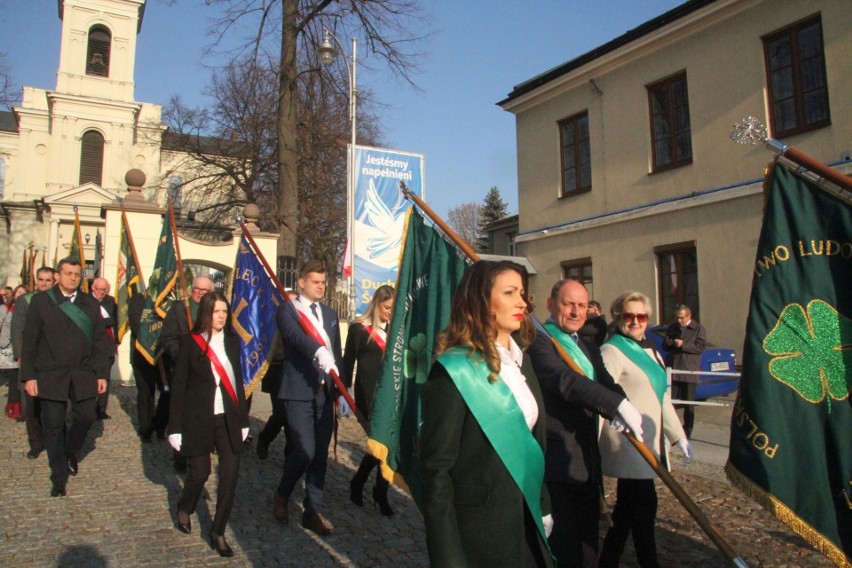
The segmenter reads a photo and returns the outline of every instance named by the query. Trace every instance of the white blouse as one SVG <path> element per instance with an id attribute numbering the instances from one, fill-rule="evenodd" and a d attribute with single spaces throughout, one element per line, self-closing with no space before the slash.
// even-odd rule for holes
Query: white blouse
<path id="1" fill-rule="evenodd" d="M 207 334 L 202 334 L 208 341 L 209 347 L 215 354 L 227 374 L 232 387 L 236 392 L 235 383 L 235 376 L 233 368 L 225 350 L 224 339 L 224 333 L 221 332 L 214 335 L 212 339 L 208 339 Z M 213 376 L 216 383 L 216 389 L 214 399 L 214 415 L 220 415 L 225 413 L 221 387 L 219 388 L 220 382 L 220 378 L 213 363 L 210 363 Z"/>
<path id="2" fill-rule="evenodd" d="M 538 419 L 539 409 L 536 400 L 527 383 L 526 379 L 520 370 L 524 354 L 511 337 L 508 349 L 499 344 L 495 344 L 501 361 L 500 377 L 506 384 L 514 396 L 517 403 L 524 415 L 528 427 L 531 431 Z"/>

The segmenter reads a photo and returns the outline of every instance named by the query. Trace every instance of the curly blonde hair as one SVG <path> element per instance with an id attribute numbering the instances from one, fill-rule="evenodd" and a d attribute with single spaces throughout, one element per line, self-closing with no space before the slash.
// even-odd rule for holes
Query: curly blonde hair
<path id="1" fill-rule="evenodd" d="M 491 294 L 495 280 L 502 273 L 510 270 L 518 273 L 521 277 L 524 289 L 523 293 L 528 313 L 532 308 L 527 297 L 528 285 L 528 274 L 523 266 L 507 261 L 479 261 L 468 269 L 453 296 L 449 324 L 439 333 L 435 350 L 436 358 L 451 347 L 462 346 L 470 348 L 473 354 L 479 354 L 484 360 L 490 372 L 487 379 L 494 383 L 500 370 L 500 359 L 495 346 L 497 335 L 495 315 L 491 312 L 490 304 Z M 517 337 L 519 344 L 522 348 L 530 344 L 536 335 L 528 316 L 522 322 Z"/>

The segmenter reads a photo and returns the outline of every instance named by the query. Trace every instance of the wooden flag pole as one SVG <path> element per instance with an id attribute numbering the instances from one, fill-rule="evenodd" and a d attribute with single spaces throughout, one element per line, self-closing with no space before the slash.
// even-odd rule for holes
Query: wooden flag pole
<path id="1" fill-rule="evenodd" d="M 242 218 L 238 218 L 240 228 L 266 272 L 273 282 L 286 303 L 290 303 L 291 301 L 285 289 L 268 263 L 248 230 Z M 357 420 L 365 432 L 369 432 L 368 423 L 364 416 L 357 407 L 356 403 L 350 394 L 337 373 L 333 371 L 330 375 L 334 381 L 339 393 L 343 396 Z M 296 310 L 299 320 L 299 324 L 303 331 L 309 336 L 313 336 L 315 332 L 311 323 L 305 320 L 300 312 Z"/>
<path id="2" fill-rule="evenodd" d="M 736 553 L 731 545 L 688 495 L 682 487 L 662 465 L 648 446 L 640 441 L 626 429 L 623 433 L 679 501 L 695 520 L 721 552 L 733 565 L 739 568 L 748 568 L 747 564 Z M 449 239 L 474 261 L 480 260 L 478 255 L 429 207 L 401 181 L 400 188 L 407 199 L 409 199 L 419 208 L 446 234 Z M 582 373 L 577 365 L 565 351 L 559 343 L 551 338 L 552 341 L 564 362 L 574 370 Z M 538 332 L 545 332 L 540 324 L 536 328 Z M 534 323 L 537 323 L 534 317 L 530 316 Z"/>

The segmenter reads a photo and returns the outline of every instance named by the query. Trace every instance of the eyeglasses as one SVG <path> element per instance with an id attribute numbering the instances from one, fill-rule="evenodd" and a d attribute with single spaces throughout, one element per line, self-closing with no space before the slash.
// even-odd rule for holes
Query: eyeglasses
<path id="1" fill-rule="evenodd" d="M 194 292 L 205 292 L 205 293 L 213 291 L 212 289 L 203 288 L 197 287 L 193 287 L 192 290 Z"/>
<path id="2" fill-rule="evenodd" d="M 622 316 L 625 322 L 635 321 L 641 324 L 646 323 L 648 319 L 648 313 L 641 314 L 631 313 L 627 312 L 622 314 Z"/>

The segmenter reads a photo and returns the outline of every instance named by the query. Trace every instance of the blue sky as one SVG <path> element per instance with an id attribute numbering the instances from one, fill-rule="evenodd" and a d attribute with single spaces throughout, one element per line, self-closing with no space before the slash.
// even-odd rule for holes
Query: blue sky
<path id="1" fill-rule="evenodd" d="M 418 93 L 381 69 L 358 69 L 358 88 L 370 88 L 387 108 L 382 110 L 382 126 L 390 149 L 425 154 L 425 184 L 427 201 L 443 217 L 450 208 L 466 202 L 480 203 L 491 186 L 497 186 L 512 213 L 517 211 L 517 177 L 514 117 L 496 106 L 516 85 L 592 49 L 684 2 L 678 0 L 424 0 L 420 3 L 432 17 L 430 29 L 433 33 L 415 79 L 422 92 Z M 206 35 L 210 11 L 201 0 L 178 0 L 173 6 L 164 0 L 148 0 L 137 50 L 136 73 L 136 100 L 164 105 L 173 94 L 180 94 L 187 104 L 203 104 L 201 93 L 209 75 L 202 52 L 211 39 Z M 55 89 L 61 26 L 56 0 L 0 0 L 0 52 L 5 52 L 16 84 Z M 359 59 L 371 57 L 359 43 Z"/>

